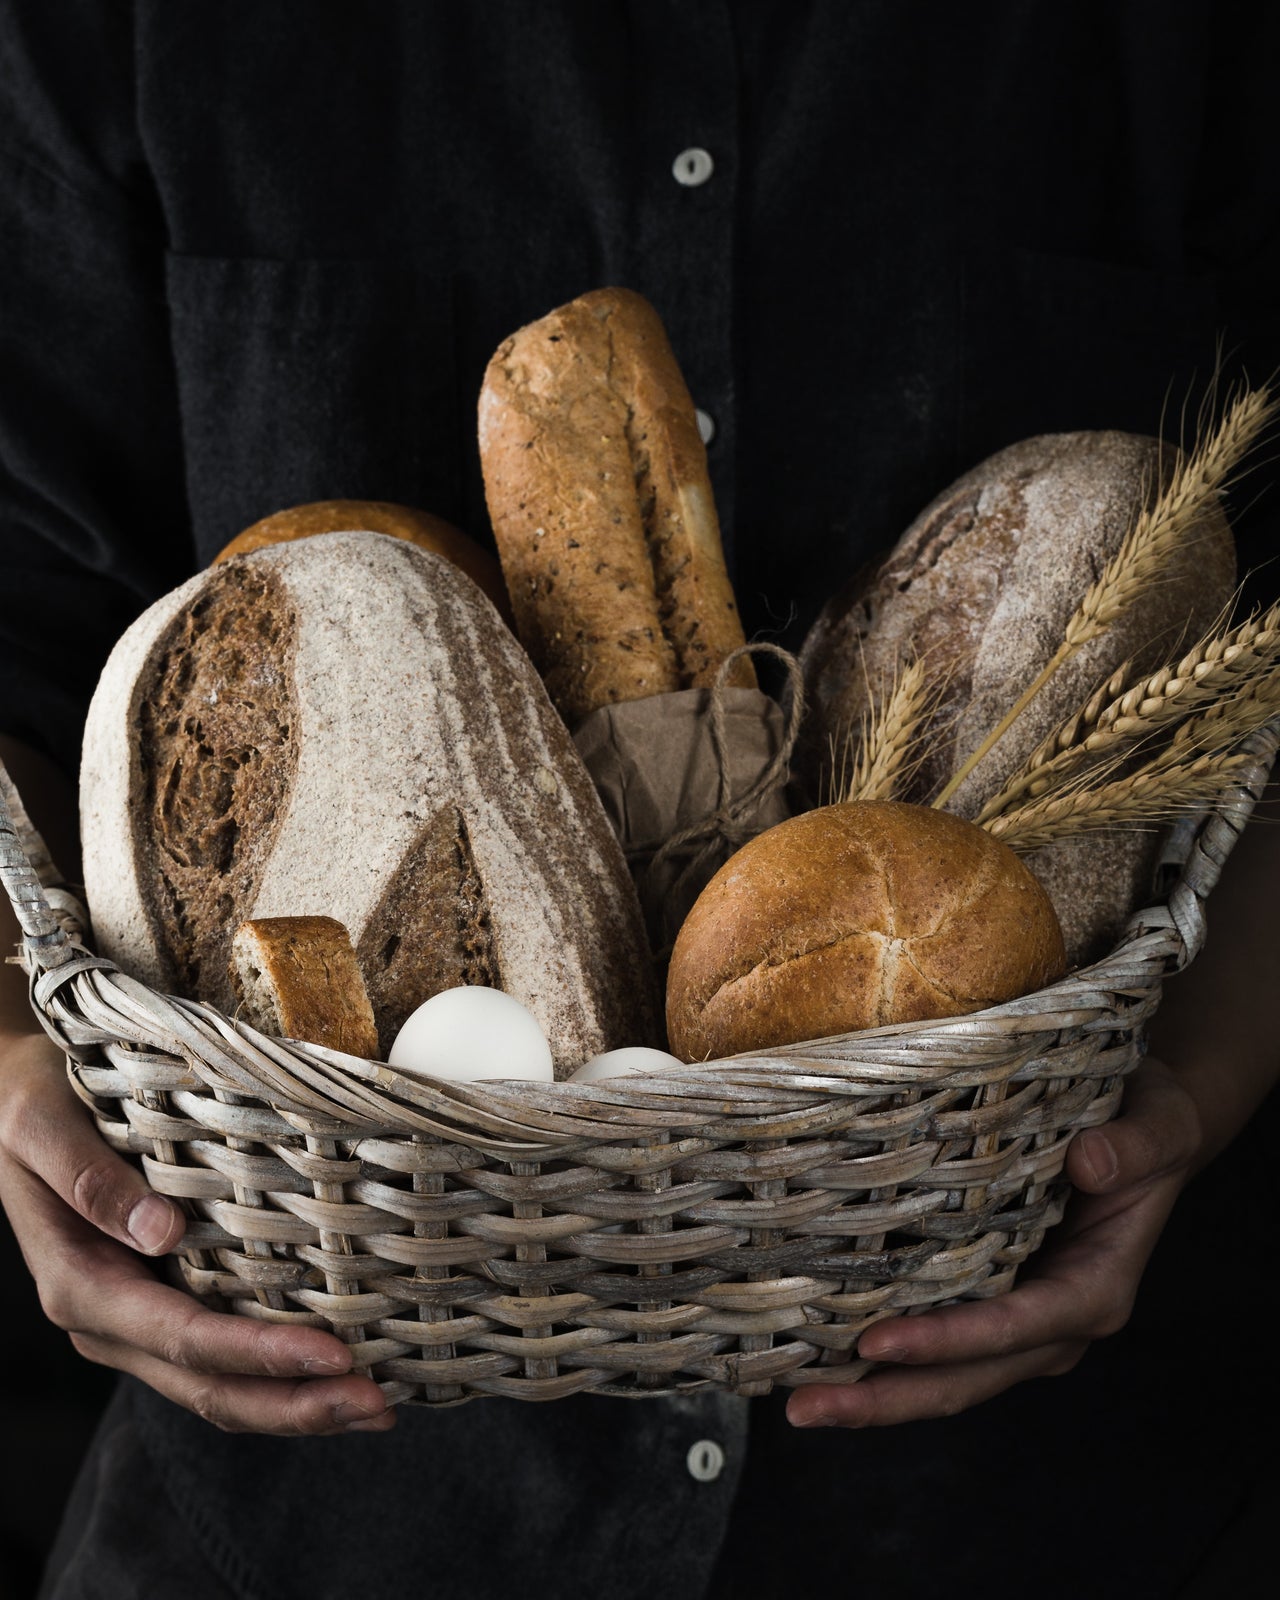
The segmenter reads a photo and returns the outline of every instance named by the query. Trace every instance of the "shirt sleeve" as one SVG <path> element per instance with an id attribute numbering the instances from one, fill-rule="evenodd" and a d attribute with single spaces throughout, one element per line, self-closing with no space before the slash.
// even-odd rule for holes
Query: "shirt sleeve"
<path id="1" fill-rule="evenodd" d="M 85 710 L 103 663 L 117 637 L 140 610 L 190 571 L 193 563 L 164 287 L 164 230 L 135 130 L 128 7 L 69 3 L 47 7 L 7 0 L 0 7 L 4 45 L 0 60 L 0 297 L 0 729 L 41 749 L 72 774 L 76 769 Z"/>

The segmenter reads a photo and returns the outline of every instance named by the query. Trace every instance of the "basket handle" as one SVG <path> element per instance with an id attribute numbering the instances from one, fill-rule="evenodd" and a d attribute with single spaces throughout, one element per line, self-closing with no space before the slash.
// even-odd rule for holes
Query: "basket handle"
<path id="1" fill-rule="evenodd" d="M 82 905 L 67 889 L 43 839 L 29 818 L 18 791 L 0 759 L 0 876 L 14 909 L 30 955 L 43 970 L 59 966 L 74 955 L 70 942 L 82 934 L 86 919 Z"/>

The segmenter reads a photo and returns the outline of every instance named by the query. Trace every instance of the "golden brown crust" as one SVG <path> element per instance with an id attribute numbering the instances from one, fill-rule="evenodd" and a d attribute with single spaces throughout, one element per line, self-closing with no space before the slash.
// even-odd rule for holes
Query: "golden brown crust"
<path id="1" fill-rule="evenodd" d="M 232 944 L 230 975 L 244 1017 L 261 1031 L 302 1040 L 369 1059 L 378 1057 L 378 1038 L 372 1008 L 346 928 L 338 920 L 322 915 L 251 919 L 237 926 Z"/>
<path id="2" fill-rule="evenodd" d="M 867 802 L 812 810 L 759 835 L 729 860 L 703 892 L 676 939 L 668 979 L 667 1018 L 671 1049 L 687 1060 L 705 1059 L 892 1023 L 962 1014 L 1027 993 L 1059 977 L 1065 965 L 1060 931 L 1047 895 L 1014 853 L 980 828 L 947 814 L 894 802 Z"/>
<path id="3" fill-rule="evenodd" d="M 423 510 L 390 502 L 341 499 L 308 503 L 278 511 L 243 530 L 216 555 L 211 565 L 278 543 L 331 532 L 370 531 L 400 538 L 448 559 L 476 583 L 511 625 L 511 611 L 500 567 L 491 555 L 450 523 Z"/>
<path id="4" fill-rule="evenodd" d="M 726 655 L 745 640 L 727 574 L 695 410 L 659 318 L 647 301 L 627 290 L 605 289 L 580 297 L 516 333 L 501 346 L 487 369 L 480 401 L 480 443 L 487 499 L 519 633 L 563 715 L 574 722 L 604 704 L 709 684 Z M 746 659 L 736 666 L 730 682 L 754 687 L 754 672 Z"/>

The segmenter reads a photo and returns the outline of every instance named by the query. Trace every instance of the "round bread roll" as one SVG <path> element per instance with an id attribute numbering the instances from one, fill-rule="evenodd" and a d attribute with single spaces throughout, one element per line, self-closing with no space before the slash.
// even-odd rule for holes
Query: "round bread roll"
<path id="1" fill-rule="evenodd" d="M 667 1023 L 671 1048 L 685 1060 L 702 1060 L 896 1023 L 963 1014 L 1012 999 L 1058 979 L 1065 967 L 1062 937 L 1051 902 L 1040 884 L 1012 851 L 975 824 L 931 809 L 897 802 L 862 802 L 818 808 L 784 822 L 751 840 L 722 867 L 698 899 L 676 939 L 668 976 Z"/>
<path id="2" fill-rule="evenodd" d="M 489 553 L 447 521 L 415 508 L 390 502 L 340 499 L 308 503 L 282 510 L 256 522 L 232 539 L 215 557 L 212 565 L 279 543 L 331 532 L 364 531 L 387 534 L 446 558 L 479 586 L 510 626 L 512 622 L 510 604 L 499 564 Z"/>

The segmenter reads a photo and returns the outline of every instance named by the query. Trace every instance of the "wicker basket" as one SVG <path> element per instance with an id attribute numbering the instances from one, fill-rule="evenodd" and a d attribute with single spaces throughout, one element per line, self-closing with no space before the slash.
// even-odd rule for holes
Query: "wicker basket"
<path id="1" fill-rule="evenodd" d="M 853 1356 L 860 1333 L 876 1319 L 953 1300 L 1000 1295 L 1064 1209 L 1064 1151 L 1074 1131 L 1112 1117 L 1167 974 L 1187 964 L 1204 940 L 1203 903 L 1265 782 L 1280 732 L 1274 725 L 1248 746 L 1257 762 L 1208 815 L 1177 827 L 1166 852 L 1166 899 L 1137 915 L 1107 958 L 1038 993 L 964 1018 L 878 1029 L 632 1079 L 589 1084 L 407 1082 L 383 1065 L 261 1034 L 206 1005 L 154 993 L 82 944 L 83 912 L 63 887 L 0 767 L 0 871 L 26 934 L 24 957 L 37 1016 L 68 1057 L 71 1081 L 111 1146 L 138 1159 L 154 1190 L 180 1200 L 191 1220 L 174 1267 L 189 1290 L 215 1306 L 266 1320 L 332 1328 L 393 1402 L 457 1403 L 484 1394 L 545 1401 L 584 1391 L 633 1397 L 715 1387 L 755 1396 L 777 1384 L 850 1383 L 870 1367 Z"/>

